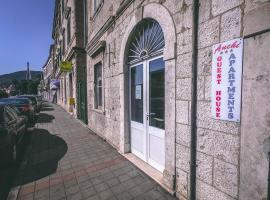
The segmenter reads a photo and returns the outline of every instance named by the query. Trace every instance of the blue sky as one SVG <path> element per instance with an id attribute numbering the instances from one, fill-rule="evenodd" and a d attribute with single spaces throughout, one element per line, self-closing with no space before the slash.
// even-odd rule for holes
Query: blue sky
<path id="1" fill-rule="evenodd" d="M 54 0 L 2 0 L 0 8 L 0 75 L 26 69 L 26 64 L 29 60 L 31 70 L 41 70 L 47 59 L 49 51 L 49 45 L 53 42 L 51 37 L 52 29 L 54 6 Z"/>

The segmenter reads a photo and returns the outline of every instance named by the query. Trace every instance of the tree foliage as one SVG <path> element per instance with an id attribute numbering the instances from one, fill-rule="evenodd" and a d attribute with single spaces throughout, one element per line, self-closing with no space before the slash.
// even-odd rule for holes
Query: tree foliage
<path id="1" fill-rule="evenodd" d="M 0 90 L 0 98 L 7 98 L 8 96 L 8 95 L 4 90 Z"/>
<path id="2" fill-rule="evenodd" d="M 17 80 L 13 80 L 12 82 L 15 87 L 16 93 L 15 91 L 16 95 L 31 94 L 37 94 L 38 92 L 38 86 L 40 82 L 39 78 L 34 80 L 23 80 L 19 81 Z"/>

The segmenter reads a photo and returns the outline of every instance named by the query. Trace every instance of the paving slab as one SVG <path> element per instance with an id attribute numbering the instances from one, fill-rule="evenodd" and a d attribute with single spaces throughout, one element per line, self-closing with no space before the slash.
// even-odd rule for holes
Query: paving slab
<path id="1" fill-rule="evenodd" d="M 83 125 L 59 106 L 54 104 L 46 103 L 41 113 L 35 129 L 28 133 L 28 144 L 23 163 L 19 169 L 13 185 L 14 189 L 20 187 L 17 198 L 19 200 L 63 200 L 61 199 L 70 200 L 92 200 L 107 200 L 152 199 L 176 199 L 163 189 L 155 182 L 120 154 L 111 146 Z"/>

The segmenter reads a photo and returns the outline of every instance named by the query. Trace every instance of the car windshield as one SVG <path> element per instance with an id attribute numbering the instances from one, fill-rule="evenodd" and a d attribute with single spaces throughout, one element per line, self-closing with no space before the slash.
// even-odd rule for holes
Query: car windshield
<path id="1" fill-rule="evenodd" d="M 33 96 L 20 96 L 20 98 L 27 98 L 31 100 L 32 102 L 32 104 L 37 104 L 36 98 Z"/>

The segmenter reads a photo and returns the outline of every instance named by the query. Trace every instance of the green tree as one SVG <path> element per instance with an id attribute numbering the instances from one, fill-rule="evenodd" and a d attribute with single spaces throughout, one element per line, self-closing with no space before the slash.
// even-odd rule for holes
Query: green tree
<path id="1" fill-rule="evenodd" d="M 15 79 L 13 81 L 12 79 L 12 84 L 15 85 L 16 91 L 15 93 L 20 95 L 27 94 L 37 94 L 38 90 L 38 86 L 40 83 L 40 78 L 41 78 L 40 76 L 32 80 L 23 80 L 19 81 Z"/>
<path id="2" fill-rule="evenodd" d="M 37 94 L 38 90 L 39 80 L 32 80 L 28 82 L 28 94 Z"/>
<path id="3" fill-rule="evenodd" d="M 18 86 L 19 94 L 28 94 L 28 81 L 26 80 L 21 80 L 20 82 L 19 80 Z"/>
<path id="4" fill-rule="evenodd" d="M 7 98 L 8 96 L 8 95 L 4 90 L 0 90 L 0 98 Z"/>

